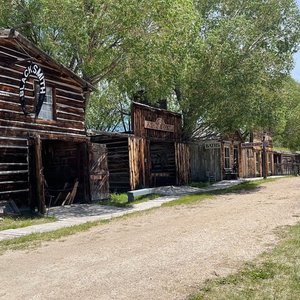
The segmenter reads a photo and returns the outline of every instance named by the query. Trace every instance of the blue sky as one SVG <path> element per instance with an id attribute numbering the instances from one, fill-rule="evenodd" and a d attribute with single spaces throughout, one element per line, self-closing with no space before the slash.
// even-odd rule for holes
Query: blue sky
<path id="1" fill-rule="evenodd" d="M 295 65 L 294 68 L 291 73 L 292 77 L 299 82 L 300 82 L 300 51 L 298 51 L 294 56 Z M 298 6 L 300 9 L 300 0 L 296 0 Z"/>

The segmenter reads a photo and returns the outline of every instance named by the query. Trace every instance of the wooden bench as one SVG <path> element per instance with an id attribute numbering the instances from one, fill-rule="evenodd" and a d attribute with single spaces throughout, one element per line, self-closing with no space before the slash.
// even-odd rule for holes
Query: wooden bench
<path id="1" fill-rule="evenodd" d="M 147 195 L 153 194 L 154 192 L 154 188 L 145 188 L 143 189 L 142 189 L 130 191 L 127 192 L 128 200 L 128 202 L 130 202 L 134 201 L 135 197 Z"/>
<path id="2" fill-rule="evenodd" d="M 238 174 L 237 174 L 236 170 L 235 172 L 232 168 L 224 168 L 224 175 L 226 176 L 224 176 L 226 180 L 235 179 L 237 179 Z"/>

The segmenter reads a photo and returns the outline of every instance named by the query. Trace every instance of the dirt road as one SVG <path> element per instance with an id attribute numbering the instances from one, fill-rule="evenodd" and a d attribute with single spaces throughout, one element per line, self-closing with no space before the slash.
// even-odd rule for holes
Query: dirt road
<path id="1" fill-rule="evenodd" d="M 35 250 L 8 252 L 0 257 L 0 299 L 150 299 L 184 299 L 198 287 L 205 279 L 228 274 L 234 271 L 246 261 L 253 259 L 259 254 L 273 246 L 277 239 L 274 229 L 280 226 L 295 224 L 300 220 L 300 178 L 290 178 L 268 183 L 260 187 L 258 191 L 241 194 L 228 194 L 194 205 L 163 208 L 134 217 L 114 221 L 109 224 L 97 227 L 87 232 L 68 237 L 63 240 L 48 243 Z"/>

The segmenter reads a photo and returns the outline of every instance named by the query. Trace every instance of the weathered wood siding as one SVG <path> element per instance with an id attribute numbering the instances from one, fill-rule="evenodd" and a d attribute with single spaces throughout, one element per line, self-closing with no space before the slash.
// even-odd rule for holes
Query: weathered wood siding
<path id="1" fill-rule="evenodd" d="M 214 177 L 216 181 L 222 180 L 221 159 L 221 149 L 205 149 L 205 143 L 189 143 L 190 151 L 190 158 L 191 180 L 194 181 L 205 181 L 209 180 L 209 177 Z"/>
<path id="2" fill-rule="evenodd" d="M 13 199 L 20 205 L 30 204 L 37 192 L 32 189 L 40 189 L 34 181 L 34 168 L 28 164 L 35 162 L 34 154 L 29 152 L 35 147 L 31 145 L 32 137 L 38 135 L 41 140 L 40 145 L 43 152 L 43 140 L 63 140 L 73 141 L 77 143 L 86 142 L 85 119 L 85 99 L 83 83 L 60 65 L 56 63 L 44 53 L 23 38 L 15 36 L 6 36 L 0 30 L 0 199 L 7 200 Z M 24 71 L 31 63 L 35 63 L 42 68 L 45 78 L 46 86 L 52 88 L 53 104 L 53 120 L 46 120 L 35 117 L 33 113 L 26 115 L 22 111 L 19 94 L 20 90 L 20 84 Z M 36 104 L 35 85 L 37 78 L 32 75 L 26 81 L 25 91 L 26 107 L 29 112 L 33 112 Z M 87 194 L 87 188 L 79 185 L 79 195 Z"/>
<path id="3" fill-rule="evenodd" d="M 129 137 L 128 142 L 129 140 L 129 156 L 130 178 L 130 186 L 132 191 L 139 188 L 143 188 L 149 185 L 149 176 L 147 168 L 148 154 L 147 155 L 148 144 L 146 140 L 142 138 Z"/>
<path id="4" fill-rule="evenodd" d="M 170 112 L 166 110 L 154 108 L 142 104 L 134 103 L 132 105 L 132 119 L 133 129 L 135 136 L 140 137 L 147 138 L 153 140 L 176 141 L 180 141 L 182 134 L 182 118 L 180 114 Z M 157 130 L 145 128 L 145 121 L 156 122 L 160 118 L 164 123 L 164 124 L 172 126 L 172 131 Z"/>
<path id="5" fill-rule="evenodd" d="M 28 142 L 26 138 L 17 138 L 0 136 L 0 200 L 15 200 L 18 205 L 23 203 L 28 205 L 29 197 L 29 175 L 28 152 Z"/>
<path id="6" fill-rule="evenodd" d="M 241 162 L 242 166 L 241 173 L 241 177 L 247 178 L 256 177 L 260 177 L 263 175 L 262 154 L 262 148 L 260 147 L 254 147 L 250 148 L 242 148 L 241 153 L 242 153 L 242 157 Z M 271 148 L 266 149 L 267 171 L 267 175 L 274 175 L 274 163 L 273 152 Z"/>
<path id="7" fill-rule="evenodd" d="M 103 199 L 107 199 L 109 195 L 109 175 L 107 157 L 107 149 L 105 145 L 101 144 L 91 143 L 89 153 L 90 157 L 89 161 L 90 167 L 89 166 L 90 174 L 90 182 L 91 200 L 93 201 Z"/>
<path id="8" fill-rule="evenodd" d="M 53 87 L 54 94 L 53 96 L 55 104 L 54 120 L 49 120 L 35 119 L 34 116 L 25 116 L 21 108 L 19 100 L 19 87 L 23 72 L 28 64 L 22 60 L 28 58 L 28 54 L 24 54 L 19 48 L 10 41 L 5 39 L 0 39 L 0 114 L 0 128 L 2 135 L 9 136 L 23 136 L 32 133 L 39 133 L 42 138 L 46 138 L 50 133 L 62 135 L 67 134 L 74 137 L 85 135 L 84 117 L 85 101 L 82 87 L 72 79 L 63 75 L 55 67 L 50 65 L 45 61 L 36 59 L 35 62 L 43 69 L 45 76 L 46 84 Z M 34 82 L 34 77 L 27 81 L 25 93 L 28 109 L 32 111 L 35 103 Z"/>
<path id="9" fill-rule="evenodd" d="M 131 185 L 130 176 L 129 153 L 129 139 L 127 135 L 122 136 L 121 133 L 118 137 L 104 136 L 95 136 L 90 138 L 93 143 L 98 143 L 106 145 L 107 150 L 107 154 L 109 175 L 109 184 L 111 192 L 122 192 L 130 190 Z"/>
<path id="10" fill-rule="evenodd" d="M 257 154 L 257 150 L 256 152 L 253 148 L 243 148 L 241 154 L 242 152 L 242 171 L 241 176 L 245 178 L 249 178 L 259 176 L 261 176 L 261 153 Z M 259 156 L 259 162 L 257 162 L 257 158 L 258 158 L 256 155 L 260 155 Z M 255 165 L 258 164 L 259 168 Z"/>
<path id="11" fill-rule="evenodd" d="M 176 184 L 179 185 L 185 185 L 189 183 L 190 181 L 190 170 L 191 172 L 190 163 L 190 148 L 188 144 L 180 143 L 175 143 L 175 149 L 176 169 L 176 175 L 177 173 Z"/>

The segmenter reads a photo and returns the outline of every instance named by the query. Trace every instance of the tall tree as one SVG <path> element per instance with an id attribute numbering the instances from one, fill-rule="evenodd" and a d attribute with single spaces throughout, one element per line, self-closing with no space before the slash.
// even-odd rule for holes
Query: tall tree
<path id="1" fill-rule="evenodd" d="M 199 14 L 203 21 L 199 29 L 199 41 L 190 56 L 192 70 L 188 68 L 178 86 L 179 99 L 183 101 L 182 108 L 186 117 L 186 133 L 189 137 L 197 129 L 196 125 L 199 120 L 220 131 L 231 131 L 241 127 L 249 128 L 274 126 L 280 119 L 282 109 L 280 99 L 283 79 L 287 76 L 292 66 L 292 55 L 299 43 L 300 21 L 299 12 L 294 0 L 288 0 L 242 1 L 222 0 L 209 1 L 205 0 L 194 1 Z"/>

